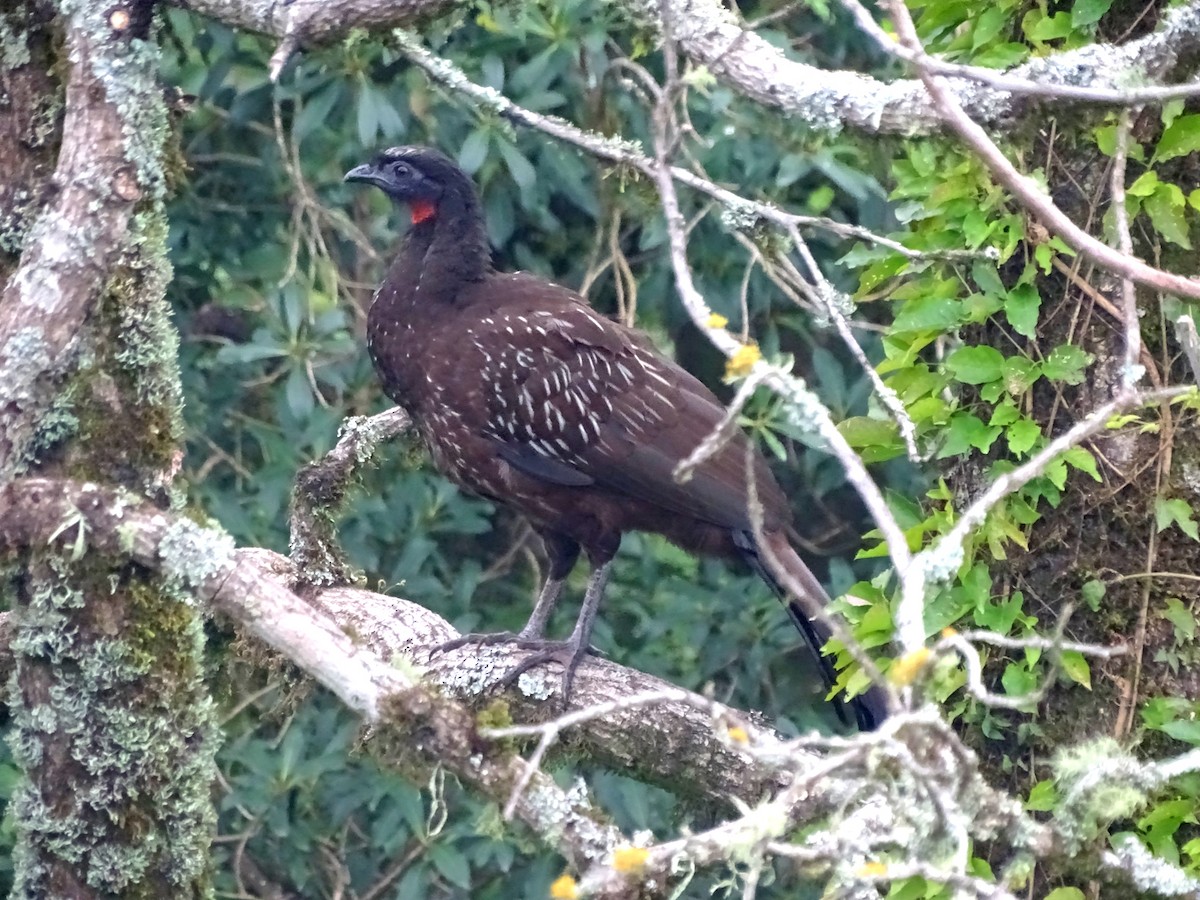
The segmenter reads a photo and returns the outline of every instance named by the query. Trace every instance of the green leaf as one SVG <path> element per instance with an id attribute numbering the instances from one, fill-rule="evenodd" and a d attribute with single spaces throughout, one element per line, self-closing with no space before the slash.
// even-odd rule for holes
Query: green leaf
<path id="1" fill-rule="evenodd" d="M 1155 514 L 1157 531 L 1162 532 L 1173 524 L 1178 526 L 1186 535 L 1194 540 L 1200 540 L 1200 532 L 1193 517 L 1193 510 L 1188 502 L 1180 498 L 1170 499 L 1158 497 L 1155 503 Z"/>
<path id="2" fill-rule="evenodd" d="M 1042 371 L 1040 366 L 1025 357 L 1016 356 L 1007 358 L 1004 363 L 1002 378 L 1004 389 L 1013 396 L 1018 396 L 1023 394 L 1041 377 Z"/>
<path id="3" fill-rule="evenodd" d="M 1039 687 L 1035 675 L 1027 669 L 1023 663 L 1011 662 L 1006 667 L 1001 679 L 1005 692 L 1010 697 L 1022 697 L 1033 693 Z"/>
<path id="4" fill-rule="evenodd" d="M 1042 42 L 1064 38 L 1070 34 L 1072 26 L 1071 16 L 1065 12 L 1059 12 L 1049 16 L 1042 15 L 1040 10 L 1034 10 L 1024 18 L 1023 28 L 1029 40 L 1035 42 Z"/>
<path id="5" fill-rule="evenodd" d="M 830 185 L 824 184 L 810 191 L 807 197 L 808 211 L 814 215 L 823 215 L 836 198 L 835 189 Z"/>
<path id="6" fill-rule="evenodd" d="M 1004 305 L 1005 314 L 1010 324 L 1020 335 L 1031 338 L 1035 337 L 1041 298 L 1034 284 L 1027 283 L 1019 285 L 1009 292 Z"/>
<path id="7" fill-rule="evenodd" d="M 998 223 L 994 220 L 990 219 L 984 211 L 973 207 L 965 216 L 959 225 L 967 246 L 973 249 L 982 245 L 990 236 Z"/>
<path id="8" fill-rule="evenodd" d="M 1021 615 L 1023 610 L 1024 598 L 1021 591 L 1014 592 L 1007 600 L 1000 602 L 991 602 L 986 600 L 982 606 L 976 609 L 974 616 L 976 622 L 980 627 L 1004 635 L 1010 632 L 1014 623 Z"/>
<path id="9" fill-rule="evenodd" d="M 1076 0 L 1071 10 L 1071 24 L 1074 29 L 1080 29 L 1097 23 L 1108 11 L 1114 0 Z"/>
<path id="10" fill-rule="evenodd" d="M 864 416 L 856 416 L 845 419 L 836 426 L 851 447 L 857 449 L 878 445 L 893 445 L 900 442 L 897 425 L 894 421 Z"/>
<path id="11" fill-rule="evenodd" d="M 1181 719 L 1165 723 L 1160 730 L 1174 739 L 1195 745 L 1200 745 L 1200 719 L 1185 720 Z"/>
<path id="12" fill-rule="evenodd" d="M 982 67 L 991 68 L 1007 69 L 1025 60 L 1029 54 L 1029 48 L 1023 44 L 1014 42 L 1008 42 L 994 46 L 985 51 L 973 60 L 974 64 Z"/>
<path id="13" fill-rule="evenodd" d="M 904 303 L 892 326 L 892 331 L 897 334 L 921 331 L 948 331 L 959 325 L 962 319 L 962 306 L 956 299 L 949 297 L 925 296 Z"/>
<path id="14" fill-rule="evenodd" d="M 1032 787 L 1024 806 L 1027 811 L 1049 811 L 1055 808 L 1059 798 L 1056 787 L 1053 780 L 1048 779 L 1039 782 Z"/>
<path id="15" fill-rule="evenodd" d="M 314 405 L 314 398 L 304 369 L 301 365 L 292 368 L 286 381 L 285 394 L 288 406 L 297 419 L 303 419 L 312 412 Z"/>
<path id="16" fill-rule="evenodd" d="M 1062 669 L 1069 679 L 1091 691 L 1090 667 L 1087 661 L 1079 651 L 1063 651 L 1061 658 Z"/>
<path id="17" fill-rule="evenodd" d="M 1160 183 L 1154 193 L 1143 201 L 1143 208 L 1148 215 L 1156 231 L 1169 241 L 1185 249 L 1191 249 L 1188 225 L 1186 217 L 1186 200 L 1180 188 L 1175 184 Z"/>
<path id="18" fill-rule="evenodd" d="M 946 440 L 936 456 L 940 459 L 963 454 L 974 448 L 986 453 L 1002 430 L 998 427 L 984 425 L 982 420 L 970 413 L 957 413 L 951 418 L 946 433 Z"/>
<path id="19" fill-rule="evenodd" d="M 971 275 L 978 287 L 984 292 L 1004 296 L 1006 290 L 994 263 L 988 260 L 978 259 L 972 263 Z"/>
<path id="20" fill-rule="evenodd" d="M 933 175 L 937 169 L 938 163 L 937 151 L 933 142 L 925 140 L 910 142 L 907 148 L 908 152 L 908 158 L 917 174 L 923 176 Z"/>
<path id="21" fill-rule="evenodd" d="M 1006 399 L 998 405 L 997 405 L 988 424 L 995 426 L 1005 426 L 1014 422 L 1020 417 L 1020 413 L 1011 399 Z"/>
<path id="22" fill-rule="evenodd" d="M 972 35 L 972 49 L 977 50 L 982 46 L 997 37 L 1007 26 L 1009 17 L 1007 12 L 998 5 L 993 5 L 984 10 L 975 20 Z"/>
<path id="23" fill-rule="evenodd" d="M 427 849 L 426 854 L 440 874 L 453 884 L 465 890 L 471 887 L 471 876 L 470 869 L 467 859 L 459 850 L 445 843 L 435 843 Z"/>
<path id="24" fill-rule="evenodd" d="M 1030 450 L 1041 436 L 1041 429 L 1037 423 L 1027 418 L 1023 418 L 1008 426 L 1006 433 L 1007 440 L 1010 451 L 1018 456 L 1022 456 Z"/>
<path id="25" fill-rule="evenodd" d="M 1081 589 L 1081 594 L 1088 607 L 1093 611 L 1097 611 L 1103 598 L 1107 592 L 1107 588 L 1104 582 L 1097 580 L 1090 580 L 1083 585 Z"/>
<path id="26" fill-rule="evenodd" d="M 498 144 L 500 152 L 511 175 L 518 186 L 523 190 L 531 190 L 537 182 L 537 175 L 533 166 L 520 152 L 516 147 L 507 141 L 501 140 Z"/>
<path id="27" fill-rule="evenodd" d="M 1155 150 L 1155 158 L 1160 161 L 1164 161 L 1194 153 L 1200 150 L 1200 114 L 1183 115 L 1176 119 L 1165 128 Z"/>
<path id="28" fill-rule="evenodd" d="M 956 349 L 945 359 L 945 366 L 957 380 L 963 383 L 976 385 L 996 381 L 1002 377 L 1004 358 L 998 350 L 989 346 L 968 346 Z"/>
<path id="29" fill-rule="evenodd" d="M 1034 259 L 1039 269 L 1045 274 L 1049 274 L 1053 264 L 1054 256 L 1054 249 L 1047 243 L 1041 243 L 1036 246 L 1034 250 Z"/>
<path id="30" fill-rule="evenodd" d="M 1073 887 L 1059 887 L 1047 894 L 1044 900 L 1086 900 L 1085 895 L 1079 888 Z"/>
<path id="31" fill-rule="evenodd" d="M 1141 197 L 1148 197 L 1155 193 L 1159 184 L 1158 174 L 1153 170 L 1149 170 L 1144 173 L 1130 185 L 1126 187 L 1126 196 Z"/>
<path id="32" fill-rule="evenodd" d="M 224 363 L 243 363 L 259 361 L 266 359 L 286 357 L 289 353 L 284 347 L 259 344 L 246 344 L 244 345 L 227 345 L 220 348 L 215 355 L 216 361 Z"/>
<path id="33" fill-rule="evenodd" d="M 1180 115 L 1184 109 L 1185 102 L 1183 98 L 1175 98 L 1165 102 L 1162 107 L 1160 117 L 1164 128 L 1170 126 Z"/>
<path id="34" fill-rule="evenodd" d="M 1163 618 L 1167 619 L 1174 627 L 1177 642 L 1190 642 L 1195 639 L 1196 621 L 1189 608 L 1177 598 L 1171 597 L 1166 602 L 1163 612 Z"/>
<path id="35" fill-rule="evenodd" d="M 1060 458 L 1066 464 L 1091 476 L 1093 480 L 1098 482 L 1102 481 L 1095 458 L 1089 451 L 1081 447 L 1073 447 L 1064 452 Z"/>
<path id="36" fill-rule="evenodd" d="M 299 139 L 307 136 L 326 124 L 330 113 L 334 105 L 342 96 L 343 84 L 334 81 L 305 98 L 301 111 L 296 117 L 293 126 L 296 138 Z"/>
<path id="37" fill-rule="evenodd" d="M 1081 383 L 1084 377 L 1083 371 L 1093 360 L 1093 356 L 1080 348 L 1069 344 L 1065 344 L 1054 348 L 1046 357 L 1042 364 L 1042 374 L 1051 381 L 1059 381 L 1073 385 Z"/>
<path id="38" fill-rule="evenodd" d="M 486 160 L 490 141 L 490 133 L 487 129 L 479 128 L 470 133 L 464 141 L 458 153 L 458 160 L 459 164 L 467 174 L 474 175 L 481 167 Z"/>

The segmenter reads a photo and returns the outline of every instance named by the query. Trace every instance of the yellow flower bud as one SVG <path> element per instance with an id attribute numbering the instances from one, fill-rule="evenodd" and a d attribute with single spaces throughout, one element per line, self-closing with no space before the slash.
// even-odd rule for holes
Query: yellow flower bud
<path id="1" fill-rule="evenodd" d="M 550 897 L 554 900 L 576 900 L 579 896 L 578 885 L 574 878 L 567 874 L 563 874 L 550 885 Z"/>
<path id="2" fill-rule="evenodd" d="M 731 378 L 742 377 L 749 374 L 753 368 L 763 357 L 757 344 L 751 343 L 742 345 L 728 358 L 726 366 L 726 377 Z"/>
<path id="3" fill-rule="evenodd" d="M 897 686 L 903 687 L 911 684 L 927 663 L 932 655 L 932 651 L 925 646 L 901 657 L 890 668 L 887 673 L 890 681 Z"/>
<path id="4" fill-rule="evenodd" d="M 612 865 L 615 870 L 623 874 L 636 874 L 644 868 L 649 856 L 649 852 L 646 848 L 632 847 L 621 847 L 614 850 L 613 854 Z"/>

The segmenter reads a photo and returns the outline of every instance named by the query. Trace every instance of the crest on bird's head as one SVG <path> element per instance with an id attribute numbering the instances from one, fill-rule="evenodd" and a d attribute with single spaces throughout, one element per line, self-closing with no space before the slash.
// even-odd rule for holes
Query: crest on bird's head
<path id="1" fill-rule="evenodd" d="M 411 208 L 413 222 L 417 224 L 434 218 L 439 204 L 448 192 L 458 193 L 465 198 L 475 199 L 475 188 L 473 182 L 449 157 L 435 149 L 419 146 L 399 146 L 382 150 L 369 162 L 351 169 L 344 177 L 345 181 L 371 184 L 379 188 L 396 202 L 408 204 Z"/>

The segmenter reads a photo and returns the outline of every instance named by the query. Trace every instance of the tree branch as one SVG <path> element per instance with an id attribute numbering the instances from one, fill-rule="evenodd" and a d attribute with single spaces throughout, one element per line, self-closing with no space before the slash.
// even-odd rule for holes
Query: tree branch
<path id="1" fill-rule="evenodd" d="M 461 761 L 464 744 L 487 749 L 467 708 L 425 688 L 420 669 L 441 689 L 479 707 L 487 704 L 497 683 L 527 652 L 506 646 L 468 647 L 435 656 L 432 649 L 458 634 L 440 616 L 409 601 L 345 587 L 319 590 L 308 603 L 287 588 L 296 573 L 289 559 L 262 549 L 235 550 L 228 536 L 96 485 L 45 479 L 23 479 L 0 489 L 0 551 L 76 539 L 77 527 L 51 539 L 64 521 L 82 520 L 88 549 L 122 554 L 176 578 L 263 643 L 284 655 L 378 729 L 402 719 L 408 732 L 418 733 L 423 722 L 447 738 L 420 746 L 421 758 L 430 764 L 445 760 L 465 782 L 503 805 L 525 768 L 517 757 L 476 764 Z M 782 785 L 789 777 L 776 766 L 757 761 L 726 738 L 727 727 L 736 725 L 751 734 L 768 733 L 752 716 L 696 696 L 662 702 L 651 716 L 632 706 L 573 729 L 565 745 L 610 768 L 713 802 L 729 803 L 732 796 L 751 800 Z M 656 692 L 687 693 L 639 672 L 603 660 L 589 659 L 579 669 L 569 709 L 581 710 L 606 701 Z M 528 692 L 511 690 L 503 696 L 512 717 L 534 724 L 548 719 L 547 697 L 560 686 L 557 676 L 535 674 L 523 683 Z M 526 796 L 544 794 L 549 787 L 536 775 Z M 531 824 L 531 810 L 518 805 L 517 818 Z M 558 847 L 570 859 L 583 849 Z M 453 734 L 447 723 L 467 729 Z"/>
<path id="2" fill-rule="evenodd" d="M 754 101 L 796 117 L 812 129 L 834 131 L 850 128 L 870 133 L 924 134 L 939 131 L 942 119 L 917 78 L 885 82 L 853 71 L 830 71 L 796 61 L 752 31 L 716 0 L 672 0 L 661 10 L 656 0 L 627 0 L 622 5 L 631 19 L 659 29 L 663 13 L 670 18 L 682 52 L 695 64 L 705 66 L 723 83 Z M 939 74 L 956 74 L 948 87 L 973 120 L 989 124 L 1011 121 L 1025 113 L 1029 101 L 1132 105 L 1195 93 L 1197 85 L 1165 86 L 1157 84 L 1200 47 L 1200 0 L 1167 11 L 1159 31 L 1119 46 L 1095 44 L 1033 60 L 1002 74 L 938 62 Z M 287 4 L 265 4 L 248 0 L 173 0 L 179 4 L 234 26 L 271 34 L 282 42 L 271 63 L 274 76 L 297 46 L 329 43 L 360 27 L 380 29 L 406 25 L 463 6 L 454 0 L 300 0 Z M 1129 88 L 1149 82 L 1148 88 Z"/>
<path id="3" fill-rule="evenodd" d="M 898 80 L 887 83 L 854 72 L 825 70 L 796 61 L 758 35 L 742 27 L 735 15 L 715 0 L 670 0 L 660 12 L 671 19 L 673 36 L 689 59 L 707 68 L 726 85 L 764 105 L 798 117 L 811 129 L 836 131 L 847 127 L 871 133 L 925 134 L 940 130 L 941 120 L 935 105 L 925 96 L 920 80 Z M 1028 62 L 1003 74 L 1004 82 L 986 83 L 982 70 L 958 70 L 973 77 L 953 79 L 947 88 L 975 121 L 994 124 L 1021 116 L 1023 99 L 1039 95 L 1044 102 L 1089 102 L 1128 105 L 1196 91 L 1194 84 L 1186 91 L 1136 95 L 1125 86 L 1154 81 L 1171 72 L 1181 58 L 1200 48 L 1200 3 L 1194 1 L 1165 14 L 1163 27 L 1154 34 L 1121 46 L 1093 45 Z M 656 0 L 632 0 L 631 5 L 644 17 L 658 24 L 660 11 Z"/>

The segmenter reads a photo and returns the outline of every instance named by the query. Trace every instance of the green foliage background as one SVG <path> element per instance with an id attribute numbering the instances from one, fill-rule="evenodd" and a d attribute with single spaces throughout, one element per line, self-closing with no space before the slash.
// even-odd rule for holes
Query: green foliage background
<path id="1" fill-rule="evenodd" d="M 244 544 L 287 550 L 287 501 L 296 469 L 330 449 L 342 418 L 385 408 L 359 337 L 369 295 L 404 224 L 381 196 L 344 187 L 341 174 L 383 145 L 428 142 L 457 157 L 480 184 L 499 267 L 526 268 L 578 287 L 593 264 L 617 246 L 636 280 L 636 321 L 696 373 L 721 388 L 721 361 L 686 320 L 676 300 L 652 186 L 468 107 L 407 66 L 386 39 L 357 38 L 292 61 L 277 86 L 266 78 L 270 43 L 170 9 L 162 30 L 164 80 L 195 98 L 182 124 L 170 237 L 189 431 L 185 466 L 190 496 Z M 1048 327 L 1055 260 L 1072 261 L 1065 244 L 1031 236 L 1027 221 L 975 162 L 948 142 L 815 134 L 698 76 L 688 106 L 696 133 L 687 146 L 715 180 L 786 207 L 893 233 L 915 249 L 991 249 L 968 263 L 913 262 L 891 252 L 814 235 L 813 246 L 834 282 L 860 299 L 858 319 L 886 326 L 861 340 L 916 422 L 921 442 L 940 460 L 998 473 L 1026 458 L 1048 439 L 1038 391 L 1068 391 L 1085 380 L 1096 353 Z M 378 768 L 357 741 L 357 723 L 324 693 L 297 694 L 284 672 L 250 675 L 215 634 L 213 662 L 226 711 L 217 884 L 231 896 L 247 888 L 242 859 L 301 897 L 327 897 L 340 886 L 363 898 L 542 898 L 562 864 L 502 831 L 495 814 L 440 780 L 419 789 Z M 830 726 L 828 709 L 815 700 L 815 671 L 773 597 L 747 574 L 687 557 L 654 537 L 633 536 L 624 545 L 595 642 L 615 660 L 690 687 L 710 686 L 735 705 L 762 709 L 786 730 Z M 434 608 L 464 630 L 512 628 L 527 616 L 540 565 L 519 520 L 453 489 L 429 472 L 416 448 L 397 447 L 366 478 L 341 526 L 345 549 L 372 582 Z M 423 34 L 436 51 L 527 108 L 566 116 L 586 128 L 646 139 L 646 113 L 611 61 L 622 52 L 658 67 L 652 41 L 605 5 L 565 1 L 478 7 Z M 785 298 L 740 249 L 719 215 L 707 215 L 690 234 L 696 282 L 714 308 L 740 329 L 743 284 L 751 333 L 769 356 L 791 355 L 880 477 L 915 546 L 954 521 L 954 491 L 903 461 L 899 439 L 831 332 Z M 846 609 L 868 646 L 890 632 L 891 586 L 881 579 L 867 523 L 836 462 L 808 448 L 769 400 L 760 397 L 745 423 L 773 456 L 835 593 L 849 589 L 868 602 Z M 975 539 L 957 577 L 932 604 L 929 632 L 954 624 L 1022 635 L 1042 622 L 1020 594 L 994 585 L 992 571 L 1026 546 L 1031 529 L 1082 479 L 1101 477 L 1094 457 L 1081 448 L 999 508 Z M 1127 21 L 1104 0 L 1069 5 L 934 0 L 918 9 L 922 38 L 952 59 L 997 67 L 1120 33 Z M 1173 103 L 1131 154 L 1131 210 L 1146 239 L 1189 250 L 1200 199 L 1180 178 L 1179 160 L 1200 146 L 1200 117 Z M 826 68 L 879 69 L 853 28 L 813 3 L 759 33 Z M 934 687 L 979 734 L 1005 741 L 1004 764 L 1020 772 L 1033 808 L 1053 811 L 1058 793 L 1046 771 L 1024 771 L 1024 753 L 1039 737 L 1038 725 L 968 707 L 950 670 Z M 629 829 L 667 830 L 711 821 L 714 810 L 681 808 L 669 794 L 582 767 L 602 803 Z M 1118 824 L 1164 855 L 1200 869 L 1193 781 Z M 998 690 L 1026 694 L 1047 675 L 1048 660 L 1029 652 L 994 661 Z M 1161 697 L 1143 710 L 1146 729 L 1198 744 L 1191 708 Z M 1113 120 L 1099 116 L 1070 126 L 1071 149 L 1099 160 L 1112 153 Z M 614 316 L 630 304 L 611 265 L 591 284 L 590 302 Z M 1167 615 L 1176 632 L 1176 665 L 1193 659 L 1194 622 L 1178 600 Z M 1160 528 L 1196 529 L 1186 501 L 1165 496 L 1156 511 Z M 1059 664 L 1066 681 L 1091 684 L 1086 660 L 1064 655 Z M 1095 610 L 1106 589 L 1099 578 L 1080 586 L 1080 602 Z M 894 898 L 942 896 L 918 879 L 895 889 Z M 759 897 L 803 896 L 789 876 Z M 1019 158 L 1038 143 L 1034 134 L 1016 134 L 1011 148 Z M 749 18 L 773 11 L 770 3 L 742 7 Z M 685 896 L 708 897 L 709 880 Z"/>
<path id="2" fill-rule="evenodd" d="M 173 297 L 185 337 L 183 366 L 190 431 L 187 462 L 192 495 L 243 543 L 286 550 L 287 500 L 295 470 L 331 447 L 340 420 L 386 406 L 359 340 L 363 313 L 382 268 L 362 243 L 386 257 L 406 223 L 381 198 L 342 186 L 341 175 L 381 146 L 428 142 L 455 156 L 479 181 L 498 267 L 531 269 L 577 287 L 620 216 L 616 238 L 637 281 L 637 322 L 718 387 L 722 366 L 676 303 L 654 191 L 625 173 L 601 170 L 577 152 L 479 115 L 398 61 L 384 41 L 354 40 L 342 48 L 299 58 L 274 88 L 265 77 L 270 44 L 171 11 L 166 79 L 198 99 L 183 128 L 187 181 L 172 210 Z M 555 859 L 518 852 L 484 811 L 447 784 L 448 823 L 430 835 L 430 795 L 379 771 L 353 748 L 354 726 L 329 698 L 315 694 L 286 716 L 270 713 L 279 696 L 270 692 L 229 721 L 222 833 L 249 836 L 244 849 L 285 883 L 315 898 L 330 888 L 330 856 L 345 861 L 354 889 L 362 893 L 401 859 L 408 863 L 380 897 L 540 897 L 561 870 Z M 804 728 L 828 723 L 813 669 L 773 596 L 749 575 L 688 557 L 655 538 L 633 536 L 626 541 L 595 638 L 613 659 L 692 687 L 713 683 L 718 694 Z M 346 550 L 371 580 L 436 609 L 462 629 L 518 626 L 527 616 L 538 573 L 523 526 L 509 514 L 460 494 L 429 472 L 422 455 L 396 447 L 353 502 L 341 529 Z M 645 113 L 611 69 L 612 41 L 635 53 L 645 39 L 621 26 L 609 9 L 579 2 L 488 9 L 431 40 L 436 49 L 527 108 L 576 117 L 586 127 L 645 137 Z M 871 150 L 848 141 L 823 142 L 711 85 L 690 105 L 702 160 L 714 177 L 738 183 L 749 195 L 773 195 L 794 208 L 885 228 L 889 214 Z M 820 331 L 756 270 L 748 282 L 749 327 L 768 351 L 796 353 L 840 417 L 868 412 L 863 378 Z M 763 428 L 799 508 L 817 506 L 815 540 L 837 553 L 830 571 L 837 588 L 867 573 L 851 560 L 862 517 L 834 462 Z M 716 217 L 709 216 L 692 233 L 697 282 L 716 307 L 737 324 L 745 261 Z M 594 782 L 603 800 L 632 828 L 665 828 L 681 816 L 701 823 L 713 812 L 680 810 L 668 794 L 601 773 Z M 597 279 L 588 297 L 600 310 L 617 315 L 618 301 L 611 268 Z M 842 65 L 855 50 L 849 31 L 844 42 L 826 61 Z M 846 248 L 828 243 L 819 248 L 828 261 Z M 774 417 L 765 403 L 752 412 L 764 424 Z M 229 865 L 222 865 L 222 888 L 234 890 Z M 234 328 L 233 341 L 202 333 Z M 219 845 L 232 857 L 237 843 Z"/>

